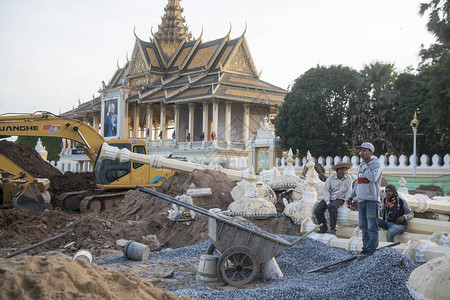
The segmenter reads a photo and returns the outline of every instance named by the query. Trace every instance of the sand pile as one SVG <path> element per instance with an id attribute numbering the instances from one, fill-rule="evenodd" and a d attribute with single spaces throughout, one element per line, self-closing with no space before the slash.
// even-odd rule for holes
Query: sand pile
<path id="1" fill-rule="evenodd" d="M 173 293 L 156 287 L 136 276 L 117 271 L 109 271 L 92 264 L 79 261 L 73 261 L 62 257 L 25 256 L 9 259 L 0 258 L 0 299 L 73 299 L 77 298 L 94 299 L 178 299 Z"/>

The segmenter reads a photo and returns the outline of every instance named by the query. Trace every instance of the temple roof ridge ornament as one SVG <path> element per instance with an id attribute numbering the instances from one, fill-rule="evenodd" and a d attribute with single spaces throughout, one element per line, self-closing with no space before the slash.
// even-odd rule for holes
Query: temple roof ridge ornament
<path id="1" fill-rule="evenodd" d="M 242 36 L 244 36 L 247 30 L 247 22 L 245 22 L 245 26 L 244 31 L 241 35 Z"/>
<path id="2" fill-rule="evenodd" d="M 184 10 L 180 5 L 180 0 L 168 0 L 168 3 L 164 9 L 165 13 L 161 19 L 161 22 L 158 26 L 158 30 L 153 36 L 154 39 L 160 42 L 162 48 L 170 58 L 170 54 L 173 54 L 178 45 L 183 41 L 190 41 L 192 37 L 191 33 L 188 29 L 188 27 L 185 23 L 185 18 L 181 15 Z"/>
<path id="3" fill-rule="evenodd" d="M 142 41 L 137 35 L 136 32 L 136 26 L 134 26 L 133 33 L 136 39 Z"/>
<path id="4" fill-rule="evenodd" d="M 232 24 L 230 21 L 230 27 L 228 32 L 226 36 L 225 37 L 229 38 L 231 33 L 232 28 Z"/>

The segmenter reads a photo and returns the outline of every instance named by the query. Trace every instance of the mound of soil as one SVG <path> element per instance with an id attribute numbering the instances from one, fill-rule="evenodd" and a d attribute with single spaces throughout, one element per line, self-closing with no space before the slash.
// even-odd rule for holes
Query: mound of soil
<path id="1" fill-rule="evenodd" d="M 0 211 L 0 236 L 4 237 L 0 241 L 0 256 L 52 237 L 65 231 L 70 230 L 68 235 L 26 252 L 33 255 L 55 250 L 71 255 L 82 248 L 88 250 L 95 256 L 116 250 L 123 250 L 115 242 L 120 239 L 131 240 L 143 243 L 143 237 L 150 235 L 155 235 L 164 248 L 176 248 L 198 243 L 209 239 L 208 234 L 208 217 L 197 213 L 195 220 L 177 222 L 168 219 L 168 210 L 172 208 L 172 203 L 136 190 L 129 190 L 119 206 L 101 213 L 92 212 L 83 214 L 66 212 L 59 209 L 47 211 L 39 215 L 24 210 L 10 209 Z M 156 190 L 174 197 L 183 194 L 193 183 L 198 188 L 210 187 L 213 195 L 200 197 L 193 197 L 193 204 L 206 209 L 217 208 L 225 211 L 232 201 L 230 193 L 235 184 L 223 173 L 210 170 L 175 174 Z M 299 235 L 299 226 L 294 226 L 288 217 L 282 217 L 263 220 L 251 220 L 256 225 L 269 233 Z"/>
<path id="2" fill-rule="evenodd" d="M 153 285 L 134 275 L 118 271 L 109 271 L 98 266 L 80 261 L 73 261 L 67 258 L 52 256 L 24 256 L 11 259 L 0 258 L 0 273 L 2 277 L 0 284 L 0 299 L 77 299 L 81 298 L 92 299 L 179 299 L 172 293 Z M 181 299 L 190 299 L 185 296 Z"/>
<path id="3" fill-rule="evenodd" d="M 166 247 L 176 248 L 194 244 L 208 239 L 206 230 L 208 221 L 206 217 L 197 213 L 195 220 L 187 222 L 176 222 L 169 220 L 167 211 L 172 208 L 172 203 L 149 195 L 145 193 L 135 190 L 127 193 L 124 198 L 121 205 L 115 209 L 105 213 L 112 214 L 112 219 L 122 222 L 131 222 L 137 227 L 144 227 L 149 231 L 144 235 L 153 234 L 157 235 L 159 241 Z M 211 170 L 196 170 L 191 173 L 178 173 L 167 180 L 156 190 L 167 195 L 174 197 L 182 194 L 194 184 L 197 188 L 211 188 L 212 196 L 192 197 L 193 204 L 205 209 L 218 208 L 222 210 L 226 210 L 233 200 L 230 193 L 235 184 L 224 173 Z"/>
<path id="4" fill-rule="evenodd" d="M 23 143 L 16 144 L 8 141 L 2 140 L 0 143 L 0 154 L 2 154 L 8 158 L 32 176 L 36 178 L 48 178 L 50 181 L 50 187 L 49 191 L 53 196 L 57 196 L 63 193 L 67 192 L 96 189 L 94 174 L 91 172 L 77 173 L 67 172 L 63 174 L 43 159 L 35 150 L 35 149 Z"/>
<path id="5" fill-rule="evenodd" d="M 443 196 L 443 191 L 441 187 L 440 186 L 430 185 L 421 185 L 414 190 L 409 190 L 408 193 L 413 195 L 418 194 L 424 194 L 428 196 L 429 198 L 433 198 L 435 196 Z"/>
<path id="6" fill-rule="evenodd" d="M 8 158 L 32 176 L 36 178 L 49 178 L 60 174 L 59 170 L 55 168 L 43 159 L 35 150 L 35 149 L 23 143 L 15 144 L 12 142 L 1 140 L 0 143 L 0 154 L 2 154 Z"/>
<path id="7" fill-rule="evenodd" d="M 60 173 L 56 175 L 49 177 L 51 186 L 49 191 L 54 195 L 59 195 L 63 193 L 75 191 L 89 190 L 93 190 L 97 188 L 95 181 L 94 172 L 87 172 L 77 173 L 67 172 L 63 174 Z"/>

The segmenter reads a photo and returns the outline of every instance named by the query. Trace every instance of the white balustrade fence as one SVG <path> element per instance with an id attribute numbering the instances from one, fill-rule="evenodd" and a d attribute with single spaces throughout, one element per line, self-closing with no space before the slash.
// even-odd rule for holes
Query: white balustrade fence
<path id="1" fill-rule="evenodd" d="M 435 154 L 430 158 L 428 155 L 424 154 L 419 159 L 415 160 L 418 162 L 416 169 L 417 173 L 427 174 L 431 173 L 442 174 L 450 174 L 450 155 L 446 154 L 443 159 L 439 155 Z M 386 156 L 383 155 L 379 157 L 380 164 L 384 167 L 384 173 L 400 174 L 405 173 L 410 174 L 413 168 L 413 155 L 410 156 L 402 155 L 398 158 L 394 155 Z M 329 156 L 325 158 L 321 156 L 317 158 L 313 157 L 313 161 L 322 164 L 328 172 L 332 167 L 333 165 L 339 161 L 351 162 L 353 165 L 352 169 L 356 170 L 360 163 L 360 158 L 357 156 L 352 156 L 351 158 L 347 156 L 342 157 L 338 156 L 332 157 Z M 306 157 L 301 158 L 297 157 L 295 159 L 294 166 L 297 172 L 301 172 L 307 163 Z M 286 160 L 283 156 L 281 159 L 277 158 L 276 162 L 276 166 L 281 172 L 286 166 Z"/>

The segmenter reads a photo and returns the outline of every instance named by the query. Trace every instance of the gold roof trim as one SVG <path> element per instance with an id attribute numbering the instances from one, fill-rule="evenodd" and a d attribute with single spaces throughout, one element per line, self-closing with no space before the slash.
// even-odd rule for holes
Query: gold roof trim
<path id="1" fill-rule="evenodd" d="M 284 95 L 275 95 L 267 93 L 260 91 L 245 91 L 231 88 L 227 87 L 224 92 L 224 94 L 232 96 L 244 97 L 255 98 L 264 100 L 283 101 L 284 101 Z"/>

